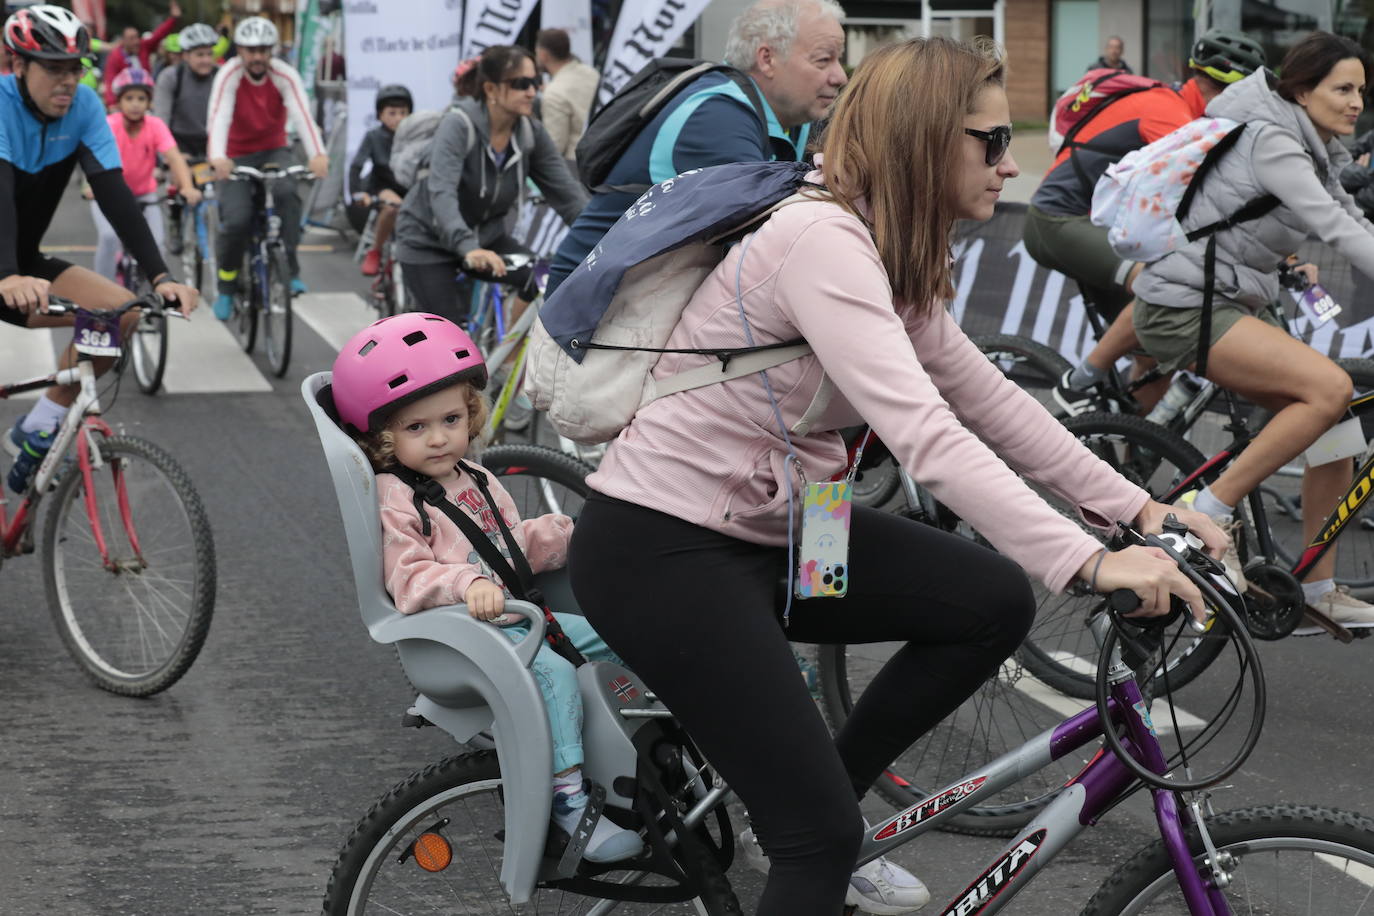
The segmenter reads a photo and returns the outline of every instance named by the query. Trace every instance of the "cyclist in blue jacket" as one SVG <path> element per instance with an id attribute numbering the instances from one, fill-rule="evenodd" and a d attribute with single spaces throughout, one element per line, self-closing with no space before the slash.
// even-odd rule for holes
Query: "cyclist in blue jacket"
<path id="1" fill-rule="evenodd" d="M 186 315 L 197 305 L 197 291 L 172 280 L 137 203 L 124 180 L 118 151 L 98 94 L 79 82 L 85 67 L 80 60 L 91 52 L 89 32 L 69 10 L 47 4 L 19 10 L 4 23 L 4 45 L 15 58 L 13 73 L 0 77 L 0 320 L 29 328 L 70 325 L 73 318 L 44 315 L 49 292 L 93 309 L 116 308 L 131 299 L 127 290 L 94 272 L 40 252 L 39 246 L 78 162 L 103 213 L 158 293 L 178 302 Z M 6 451 L 16 455 L 21 447 L 35 457 L 46 453 L 54 431 L 77 394 L 76 386 L 53 386 L 2 440 Z M 137 322 L 137 312 L 130 312 L 122 325 L 126 337 Z M 106 372 L 113 360 L 96 358 L 96 372 Z M 64 368 L 74 365 L 74 351 L 68 350 L 61 361 Z"/>
<path id="2" fill-rule="evenodd" d="M 727 40 L 725 62 L 748 74 L 762 94 L 767 120 L 764 124 L 745 92 L 728 76 L 716 70 L 689 84 L 643 129 L 608 175 L 607 185 L 652 185 L 687 170 L 737 162 L 785 160 L 800 161 L 807 147 L 812 123 L 824 117 L 847 80 L 842 64 L 845 36 L 840 24 L 845 12 L 832 0 L 758 0 L 733 21 Z M 593 195 L 559 246 L 551 266 L 546 295 L 551 294 L 576 267 L 639 194 L 609 191 Z"/>

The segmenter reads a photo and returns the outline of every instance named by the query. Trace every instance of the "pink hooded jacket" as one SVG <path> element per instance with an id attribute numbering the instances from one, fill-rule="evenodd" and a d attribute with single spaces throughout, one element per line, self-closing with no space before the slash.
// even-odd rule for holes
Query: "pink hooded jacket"
<path id="1" fill-rule="evenodd" d="M 899 314 L 878 252 L 864 223 L 832 202 L 810 201 L 785 206 L 728 255 L 693 296 L 667 348 L 741 347 L 747 344 L 736 300 L 736 276 L 755 344 L 806 338 L 814 353 L 767 371 L 807 481 L 824 481 L 845 469 L 846 451 L 837 429 L 866 421 L 911 475 L 1007 555 L 1052 589 L 1061 591 L 1101 545 L 1073 520 L 1052 508 L 1020 478 L 1027 477 L 1073 508 L 1084 523 L 1101 528 L 1134 518 L 1150 497 L 1087 450 L 1035 400 L 1007 379 L 971 342 L 942 307 L 923 317 Z M 761 378 L 753 375 L 668 396 L 643 407 L 613 443 L 589 483 L 595 490 L 754 543 L 780 545 L 787 542 L 786 445 Z M 714 359 L 695 354 L 665 354 L 653 370 L 661 379 Z M 822 385 L 834 385 L 833 396 L 818 417 L 807 414 Z"/>
<path id="2" fill-rule="evenodd" d="M 376 476 L 383 538 L 383 568 L 385 585 L 399 611 L 406 614 L 434 607 L 463 603 L 467 589 L 480 577 L 503 584 L 456 525 L 436 507 L 423 507 L 431 523 L 430 536 L 426 538 L 413 500 L 414 490 L 393 474 L 381 473 Z M 567 515 L 549 514 L 521 521 L 513 501 L 494 475 L 488 474 L 488 485 L 497 507 L 535 573 L 560 568 L 565 564 L 573 522 Z M 479 523 L 508 560 L 509 554 L 495 518 L 470 475 L 462 471 L 458 480 L 445 488 L 447 498 Z"/>

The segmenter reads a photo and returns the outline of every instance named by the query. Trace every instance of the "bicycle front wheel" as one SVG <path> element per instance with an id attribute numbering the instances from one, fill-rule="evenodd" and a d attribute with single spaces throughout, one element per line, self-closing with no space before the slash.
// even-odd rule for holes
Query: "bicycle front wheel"
<path id="1" fill-rule="evenodd" d="M 285 375 L 289 364 L 292 342 L 292 307 L 291 276 L 285 252 L 278 248 L 269 253 L 264 334 L 269 364 L 275 376 L 279 378 Z"/>
<path id="2" fill-rule="evenodd" d="M 252 257 L 245 257 L 244 262 L 239 274 L 239 290 L 233 297 L 233 314 L 230 320 L 231 326 L 244 351 L 248 353 L 252 352 L 256 342 L 259 305 L 259 297 L 265 295 L 255 275 Z"/>
<path id="3" fill-rule="evenodd" d="M 1366 912 L 1371 893 L 1369 876 L 1374 869 L 1374 821 L 1357 814 L 1329 809 L 1282 805 L 1238 810 L 1207 819 L 1208 832 L 1223 858 L 1229 857 L 1230 884 L 1221 891 L 1234 913 L 1337 916 Z M 1098 890 L 1082 912 L 1082 916 L 1188 916 L 1190 911 L 1181 894 L 1171 862 L 1160 840 L 1137 853 Z M 1206 876 L 1207 855 L 1196 827 L 1189 831 L 1188 842 L 1195 866 Z"/>
<path id="4" fill-rule="evenodd" d="M 1156 498 L 1169 491 L 1205 460 L 1199 452 L 1179 436 L 1142 418 L 1114 414 L 1092 413 L 1068 419 L 1064 425 L 1093 453 Z M 1057 595 L 1038 588 L 1039 608 L 1031 631 L 1018 651 L 1018 657 L 1033 676 L 1055 690 L 1084 700 L 1094 698 L 1097 646 L 1084 622 L 1102 600 L 1099 596 L 1065 592 Z M 1174 646 L 1169 661 L 1169 689 L 1179 689 L 1193 680 L 1215 660 L 1227 643 L 1220 621 L 1215 621 L 1211 632 Z M 1157 690 L 1162 690 L 1158 671 L 1154 680 Z"/>
<path id="5" fill-rule="evenodd" d="M 530 518 L 549 513 L 558 513 L 577 518 L 589 492 L 585 478 L 594 471 L 591 466 L 566 454 L 543 446 L 517 444 L 488 447 L 480 456 L 481 465 L 497 477 L 514 501 L 520 518 Z"/>
<path id="6" fill-rule="evenodd" d="M 500 882 L 504 824 L 503 783 L 495 752 L 483 751 L 446 759 L 409 777 L 376 803 L 352 832 L 329 878 L 324 904 L 325 916 L 421 916 L 425 914 L 588 914 L 608 911 L 604 901 L 557 888 L 538 888 L 528 904 L 512 906 Z M 618 903 L 613 912 L 635 916 L 654 914 L 706 914 L 714 916 L 743 914 L 724 874 L 711 854 L 699 849 L 686 865 L 696 876 L 703 895 L 687 903 Z M 418 841 L 420 850 L 449 848 L 452 855 L 427 858 L 423 867 L 416 852 Z M 641 872 L 610 873 L 602 879 L 640 884 Z"/>
<path id="7" fill-rule="evenodd" d="M 140 317 L 131 341 L 133 367 L 140 390 L 146 394 L 154 394 L 161 388 L 168 352 L 168 335 L 167 320 L 164 314 L 144 312 Z"/>
<path id="8" fill-rule="evenodd" d="M 93 438 L 91 445 L 102 461 L 90 474 L 94 492 L 89 495 L 79 466 L 73 465 L 57 485 L 44 532 L 45 583 L 50 609 L 64 644 L 86 673 L 102 688 L 122 695 L 147 696 L 167 689 L 188 670 L 204 643 L 213 612 L 217 578 L 212 533 L 198 496 L 185 472 L 168 454 L 150 442 L 130 437 Z M 85 504 L 91 499 L 108 560 L 104 560 Z"/>

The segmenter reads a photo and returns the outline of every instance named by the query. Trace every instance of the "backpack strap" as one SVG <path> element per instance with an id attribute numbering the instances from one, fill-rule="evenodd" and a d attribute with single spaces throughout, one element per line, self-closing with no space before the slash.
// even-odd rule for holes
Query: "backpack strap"
<path id="1" fill-rule="evenodd" d="M 721 359 L 721 365 L 708 364 L 684 371 L 664 379 L 654 382 L 651 401 L 676 393 L 730 380 L 759 372 L 799 358 L 812 352 L 811 346 L 803 341 L 799 342 L 789 341 L 766 348 L 740 348 L 745 352 L 719 351 L 687 351 L 692 352 L 708 352 Z"/>
<path id="2" fill-rule="evenodd" d="M 1126 89 L 1114 94 L 1111 98 L 1098 105 L 1072 127 L 1061 143 L 1060 151 L 1069 150 L 1069 161 L 1085 193 L 1091 198 L 1095 183 L 1088 175 L 1078 156 L 1078 150 L 1102 153 L 1106 155 L 1117 156 L 1117 151 L 1093 145 L 1093 141 L 1077 142 L 1076 138 L 1083 128 L 1098 115 L 1120 99 L 1139 92 L 1160 88 L 1159 86 L 1140 86 Z M 1094 82 L 1094 87 L 1103 81 L 1110 78 L 1116 74 L 1106 74 Z"/>
<path id="3" fill-rule="evenodd" d="M 1189 242 L 1205 237 L 1207 241 L 1203 263 L 1204 277 L 1202 313 L 1199 328 L 1199 340 L 1194 373 L 1205 378 L 1210 344 L 1215 278 L 1217 233 L 1244 222 L 1259 218 L 1277 207 L 1282 202 L 1273 194 L 1267 194 L 1248 203 L 1235 213 L 1228 217 L 1187 233 L 1186 237 Z M 1185 197 L 1196 187 L 1195 183 L 1190 185 Z M 1184 208 L 1184 202 L 1180 202 L 1180 213 Z M 1205 167 L 1205 162 L 1199 172 Z"/>
<path id="4" fill-rule="evenodd" d="M 424 505 L 434 506 L 457 526 L 479 555 L 502 580 L 502 584 L 518 599 L 527 601 L 544 609 L 546 624 L 546 637 L 551 647 L 574 665 L 581 665 L 585 660 L 545 605 L 542 592 L 534 581 L 532 569 L 491 496 L 485 472 L 460 460 L 457 465 L 472 477 L 497 522 L 502 536 L 511 554 L 509 561 L 475 520 L 448 499 L 443 486 L 431 477 L 402 466 L 388 470 L 412 488 L 415 507 L 420 516 L 423 536 L 429 537 L 432 529 Z"/>

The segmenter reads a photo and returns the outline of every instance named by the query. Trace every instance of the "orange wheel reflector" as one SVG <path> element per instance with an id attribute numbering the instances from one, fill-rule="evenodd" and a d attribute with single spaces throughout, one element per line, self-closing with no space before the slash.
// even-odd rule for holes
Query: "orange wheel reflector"
<path id="1" fill-rule="evenodd" d="M 423 834 L 416 839 L 413 846 L 414 861 L 423 869 L 430 872 L 439 872 L 445 869 L 452 863 L 452 848 L 444 836 L 432 832 Z"/>

